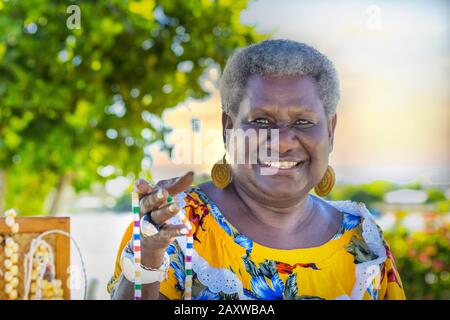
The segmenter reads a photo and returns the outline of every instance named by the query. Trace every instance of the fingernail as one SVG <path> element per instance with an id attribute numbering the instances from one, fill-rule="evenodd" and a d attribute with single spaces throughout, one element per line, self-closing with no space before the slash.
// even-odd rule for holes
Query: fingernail
<path id="1" fill-rule="evenodd" d="M 169 207 L 169 211 L 173 213 L 178 211 L 178 208 L 176 204 L 171 204 Z"/>
<path id="2" fill-rule="evenodd" d="M 160 200 L 164 198 L 164 196 L 163 189 L 160 189 L 158 190 L 156 195 L 159 200 L 160 198 Z"/>
<path id="3" fill-rule="evenodd" d="M 188 233 L 189 230 L 186 228 L 182 228 L 181 230 L 180 228 L 180 233 L 184 235 Z"/>

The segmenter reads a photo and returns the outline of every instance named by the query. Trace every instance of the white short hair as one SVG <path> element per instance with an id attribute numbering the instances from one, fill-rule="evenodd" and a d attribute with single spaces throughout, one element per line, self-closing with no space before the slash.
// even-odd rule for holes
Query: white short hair
<path id="1" fill-rule="evenodd" d="M 319 95 L 325 110 L 326 115 L 331 118 L 336 112 L 336 108 L 340 95 L 338 76 L 332 62 L 324 55 L 312 47 L 305 44 L 290 40 L 280 39 L 275 40 L 267 40 L 243 48 L 237 49 L 227 62 L 220 83 L 220 88 L 223 111 L 230 115 L 236 115 L 244 95 L 245 90 L 249 77 L 253 75 L 282 77 L 285 76 L 309 76 L 316 81 Z"/>

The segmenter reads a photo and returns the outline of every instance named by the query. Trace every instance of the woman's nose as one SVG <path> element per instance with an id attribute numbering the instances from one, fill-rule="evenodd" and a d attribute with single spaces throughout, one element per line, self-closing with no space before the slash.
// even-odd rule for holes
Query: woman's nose
<path id="1" fill-rule="evenodd" d="M 290 128 L 286 127 L 279 129 L 279 152 L 280 154 L 284 154 L 299 147 L 299 142 L 294 132 Z"/>

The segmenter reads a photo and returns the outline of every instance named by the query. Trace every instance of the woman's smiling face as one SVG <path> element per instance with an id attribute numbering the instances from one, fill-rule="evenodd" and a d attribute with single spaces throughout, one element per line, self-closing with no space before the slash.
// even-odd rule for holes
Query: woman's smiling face
<path id="1" fill-rule="evenodd" d="M 244 130 L 253 129 L 257 131 L 261 129 L 279 129 L 279 138 L 278 149 L 271 146 L 270 140 L 258 139 L 258 143 L 248 143 L 245 148 L 246 159 L 250 159 L 247 155 L 258 154 L 258 163 L 232 164 L 233 174 L 233 181 L 255 199 L 261 202 L 276 206 L 284 201 L 286 205 L 294 203 L 305 196 L 312 188 L 317 185 L 325 173 L 328 163 L 329 154 L 332 150 L 336 116 L 328 118 L 318 95 L 315 81 L 309 77 L 303 76 L 278 78 L 270 76 L 251 76 L 247 82 L 246 93 L 236 116 L 232 119 L 227 117 L 224 121 L 224 127 Z M 263 158 L 259 155 L 268 153 L 258 151 L 267 145 L 271 156 L 278 150 L 279 160 L 275 163 Z M 261 169 L 269 167 L 274 174 L 261 174 Z M 238 150 L 229 150 L 233 154 Z"/>

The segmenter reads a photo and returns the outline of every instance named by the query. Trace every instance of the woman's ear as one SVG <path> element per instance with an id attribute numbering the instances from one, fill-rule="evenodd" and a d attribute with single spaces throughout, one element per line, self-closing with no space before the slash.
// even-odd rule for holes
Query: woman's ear
<path id="1" fill-rule="evenodd" d="M 337 121 L 337 114 L 336 114 L 328 120 L 328 124 L 329 140 L 329 152 L 332 152 L 334 143 L 334 134 Z"/>
<path id="2" fill-rule="evenodd" d="M 222 121 L 223 137 L 223 141 L 225 145 L 226 143 L 226 129 L 232 129 L 233 127 L 233 122 L 230 116 L 224 112 L 222 112 Z"/>

